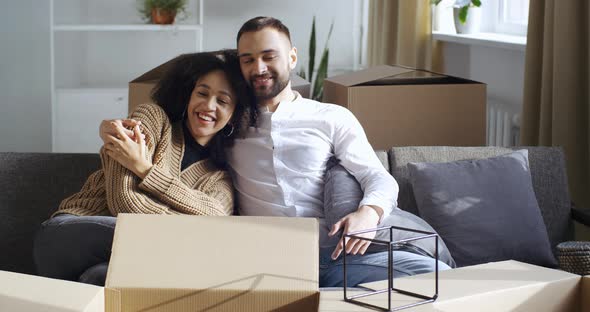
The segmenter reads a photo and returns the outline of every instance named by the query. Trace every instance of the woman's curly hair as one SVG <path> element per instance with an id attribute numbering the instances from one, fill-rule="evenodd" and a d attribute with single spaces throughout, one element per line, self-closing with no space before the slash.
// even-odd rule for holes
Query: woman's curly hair
<path id="1" fill-rule="evenodd" d="M 151 97 L 154 102 L 163 108 L 172 123 L 185 119 L 190 99 L 196 83 L 200 78 L 213 71 L 220 70 L 225 73 L 236 95 L 236 103 L 234 112 L 228 124 L 214 136 L 208 144 L 211 159 L 220 169 L 225 169 L 227 165 L 225 149 L 233 145 L 235 138 L 241 134 L 245 127 L 245 122 L 251 125 L 255 125 L 257 112 L 256 103 L 253 95 L 247 86 L 240 70 L 239 61 L 236 50 L 222 50 L 220 51 L 183 54 L 170 61 L 169 67 L 152 91 Z M 226 129 L 229 125 L 233 126 L 233 131 Z"/>

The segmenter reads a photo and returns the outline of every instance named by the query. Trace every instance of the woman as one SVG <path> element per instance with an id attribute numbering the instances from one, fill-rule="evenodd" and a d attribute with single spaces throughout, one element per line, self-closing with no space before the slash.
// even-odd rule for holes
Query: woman
<path id="1" fill-rule="evenodd" d="M 213 215 L 230 215 L 233 211 L 233 189 L 229 175 L 225 170 L 226 164 L 224 149 L 231 144 L 241 126 L 244 114 L 253 105 L 240 72 L 237 55 L 232 50 L 213 53 L 202 53 L 182 55 L 173 61 L 170 69 L 157 84 L 151 96 L 156 104 L 141 104 L 131 116 L 140 123 L 133 127 L 131 137 L 121 125 L 116 136 L 108 137 L 101 151 L 102 169 L 92 174 L 86 182 L 81 191 L 62 201 L 57 212 L 42 225 L 35 242 L 34 255 L 39 274 L 48 277 L 79 281 L 99 285 L 104 285 L 117 213 L 126 213 Z"/>

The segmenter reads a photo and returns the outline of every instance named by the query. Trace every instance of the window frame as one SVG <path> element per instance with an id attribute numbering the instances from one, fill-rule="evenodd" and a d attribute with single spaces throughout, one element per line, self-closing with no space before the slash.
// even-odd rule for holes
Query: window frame
<path id="1" fill-rule="evenodd" d="M 519 23 L 507 20 L 507 14 L 506 10 L 508 9 L 510 1 L 515 1 L 513 0 L 497 0 L 497 7 L 494 9 L 496 17 L 495 15 L 494 32 L 498 33 L 521 36 L 526 36 L 528 27 L 528 19 L 526 23 Z M 529 3 L 530 6 L 530 0 Z"/>

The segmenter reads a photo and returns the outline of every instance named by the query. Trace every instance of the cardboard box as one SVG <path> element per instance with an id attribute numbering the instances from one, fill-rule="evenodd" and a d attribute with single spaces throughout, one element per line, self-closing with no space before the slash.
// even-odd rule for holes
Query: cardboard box
<path id="1" fill-rule="evenodd" d="M 300 311 L 317 311 L 319 303 L 318 278 L 319 271 L 318 222 L 314 218 L 239 217 L 168 216 L 156 215 L 119 214 L 117 222 L 105 290 L 107 311 Z"/>
<path id="2" fill-rule="evenodd" d="M 573 312 L 590 311 L 590 278 L 514 261 L 503 261 L 439 272 L 439 296 L 435 302 L 421 305 L 411 309 L 411 311 L 525 311 L 569 311 Z M 434 294 L 434 288 L 433 283 L 434 273 L 430 273 L 408 277 L 394 279 L 394 287 L 430 296 Z M 344 302 L 342 291 L 333 291 L 327 292 L 321 291 L 320 311 L 324 312 L 333 311 L 373 311 L 375 310 Z M 366 297 L 360 300 L 367 303 L 387 307 L 387 293 Z M 413 298 L 394 293 L 392 297 L 392 307 L 419 301 Z M 384 281 L 362 285 L 372 289 L 386 289 L 388 284 Z M 352 295 L 362 293 L 362 291 L 352 291 Z"/>
<path id="3" fill-rule="evenodd" d="M 341 105 L 349 109 L 357 118 L 363 127 L 370 142 L 375 149 L 388 149 L 394 146 L 482 146 L 486 144 L 486 85 L 479 82 L 426 71 L 396 66 L 383 65 L 351 73 L 327 78 L 324 82 L 323 102 Z"/>
<path id="4" fill-rule="evenodd" d="M 173 59 L 150 70 L 129 82 L 129 98 L 128 111 L 130 115 L 138 104 L 153 102 L 151 101 L 151 92 L 157 82 L 170 67 L 174 59 Z M 300 93 L 304 97 L 308 98 L 310 95 L 310 83 L 297 75 L 291 75 L 291 85 L 292 89 Z"/>
<path id="5" fill-rule="evenodd" d="M 30 275 L 4 271 L 0 271 L 0 311 L 21 312 L 37 311 L 54 312 L 67 311 L 104 312 L 104 291 L 102 287 L 67 281 L 46 278 Z"/>

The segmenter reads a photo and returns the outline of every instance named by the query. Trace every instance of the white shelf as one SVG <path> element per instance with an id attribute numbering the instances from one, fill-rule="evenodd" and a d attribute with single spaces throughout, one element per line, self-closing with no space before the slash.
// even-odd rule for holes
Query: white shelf
<path id="1" fill-rule="evenodd" d="M 476 45 L 497 48 L 510 49 L 512 50 L 525 51 L 526 47 L 526 37 L 494 33 L 461 34 L 433 31 L 433 37 L 435 40 L 449 42 L 472 45 Z"/>
<path id="2" fill-rule="evenodd" d="M 98 125 L 102 119 L 120 118 L 126 116 L 128 111 L 128 82 L 149 70 L 180 54 L 203 51 L 203 0 L 187 0 L 188 17 L 176 24 L 168 25 L 145 24 L 141 20 L 136 7 L 137 0 L 49 0 L 50 49 L 52 136 L 52 152 L 87 152 L 96 153 L 102 144 L 97 134 Z"/>
<path id="3" fill-rule="evenodd" d="M 79 25 L 56 25 L 53 27 L 54 31 L 189 31 L 202 30 L 202 25 L 165 25 L 143 24 L 115 25 L 110 25 L 88 24 L 84 25 L 83 24 Z"/>

